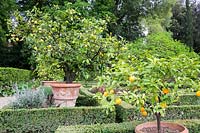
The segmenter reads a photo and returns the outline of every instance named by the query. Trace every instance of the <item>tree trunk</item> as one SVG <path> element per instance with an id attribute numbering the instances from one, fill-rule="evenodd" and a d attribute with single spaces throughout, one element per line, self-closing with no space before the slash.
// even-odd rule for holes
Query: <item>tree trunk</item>
<path id="1" fill-rule="evenodd" d="M 65 74 L 64 81 L 66 81 L 66 83 L 71 83 L 75 80 L 76 76 L 76 73 L 71 70 L 67 67 L 65 67 L 64 72 Z"/>
<path id="2" fill-rule="evenodd" d="M 155 116 L 156 114 L 157 125 L 157 129 L 158 133 L 161 133 L 161 117 L 160 113 L 157 113 L 156 111 Z"/>

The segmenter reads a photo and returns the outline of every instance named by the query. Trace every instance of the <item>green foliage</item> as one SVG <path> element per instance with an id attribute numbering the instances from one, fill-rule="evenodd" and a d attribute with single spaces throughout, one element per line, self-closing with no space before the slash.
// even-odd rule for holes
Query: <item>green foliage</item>
<path id="1" fill-rule="evenodd" d="M 18 133 L 27 132 L 40 132 L 47 133 L 54 132 L 58 127 L 59 126 L 65 126 L 81 124 L 85 125 L 86 124 L 108 123 L 111 123 L 115 121 L 115 113 L 111 113 L 107 115 L 105 113 L 107 109 L 108 108 L 100 107 L 73 107 L 71 108 L 58 108 L 36 109 L 25 109 L 9 110 L 11 109 L 4 110 L 0 109 L 0 132 L 14 132 Z"/>
<path id="2" fill-rule="evenodd" d="M 18 16 L 17 21 L 19 21 L 19 25 L 14 29 L 10 29 L 14 38 L 22 38 L 32 49 L 32 60 L 36 60 L 38 75 L 44 79 L 61 79 L 65 76 L 66 81 L 70 82 L 78 78 L 89 79 L 92 74 L 93 77 L 97 74 L 101 73 L 104 68 L 109 61 L 110 58 L 114 58 L 116 53 L 114 52 L 119 48 L 120 42 L 116 38 L 106 34 L 104 31 L 106 30 L 106 22 L 103 20 L 98 20 L 92 17 L 88 18 L 84 18 L 81 13 L 72 8 L 72 4 L 67 3 L 63 9 L 63 7 L 55 6 L 42 12 L 35 8 L 30 12 L 26 12 L 28 19 L 25 23 L 22 16 Z"/>
<path id="3" fill-rule="evenodd" d="M 6 20 L 7 19 L 10 17 L 10 12 L 16 8 L 14 8 L 15 2 L 15 0 L 7 0 L 5 1 L 0 1 L 0 46 L 6 42 L 6 33 L 8 33 L 7 25 Z"/>
<path id="4" fill-rule="evenodd" d="M 124 48 L 124 49 L 128 49 L 128 51 L 126 50 L 128 52 L 124 52 L 124 56 L 126 57 L 126 56 L 130 58 L 136 56 L 136 58 L 142 59 L 149 55 L 155 56 L 157 58 L 167 58 L 177 56 L 181 54 L 185 54 L 188 56 L 199 56 L 193 52 L 189 52 L 189 48 L 182 43 L 179 42 L 174 40 L 169 33 L 165 32 L 157 32 L 159 33 L 152 34 L 144 38 L 141 38 L 137 40 L 133 43 L 131 43 L 125 47 Z"/>
<path id="5" fill-rule="evenodd" d="M 148 31 L 151 32 L 153 28 L 161 27 L 162 30 L 169 26 L 170 19 L 171 13 L 171 8 L 175 1 L 176 0 L 167 0 L 169 1 L 163 0 L 159 1 L 155 0 L 144 0 L 146 1 L 140 0 L 123 0 L 117 1 L 109 0 L 109 4 L 105 4 L 106 2 L 103 4 L 99 4 L 99 2 L 103 3 L 102 0 L 97 0 L 96 2 L 99 8 L 95 8 L 99 11 L 96 12 L 101 12 L 101 8 L 103 10 L 109 11 L 114 14 L 115 17 L 113 17 L 115 21 L 110 23 L 109 24 L 109 31 L 120 38 L 123 37 L 128 40 L 134 40 L 141 36 L 143 36 L 143 32 L 144 28 L 148 28 Z M 152 23 L 155 22 L 155 24 Z M 95 6 L 95 1 L 94 4 Z"/>
<path id="6" fill-rule="evenodd" d="M 26 82 L 31 80 L 31 71 L 22 69 L 12 68 L 7 67 L 3 68 L 5 67 L 0 67 L 0 95 L 4 96 L 11 95 L 16 91 L 14 90 L 13 89 L 13 84 L 15 83 Z"/>
<path id="7" fill-rule="evenodd" d="M 150 11 L 153 13 L 149 14 L 143 18 L 142 19 L 141 24 L 142 24 L 144 29 L 148 30 L 149 34 L 150 33 L 165 32 L 166 30 L 170 25 L 172 14 L 171 10 L 176 1 L 177 0 L 170 0 L 166 1 L 162 1 L 161 4 L 155 5 L 154 10 Z"/>
<path id="8" fill-rule="evenodd" d="M 27 109 L 34 108 L 41 108 L 46 106 L 50 106 L 48 105 L 46 105 L 48 96 L 52 95 L 52 92 L 51 87 L 48 87 L 44 86 L 46 87 L 41 87 L 36 90 L 32 89 L 28 89 L 18 90 L 17 88 L 17 91 L 15 95 L 16 100 L 11 103 L 11 108 L 17 109 L 24 108 L 29 108 Z"/>
<path id="9" fill-rule="evenodd" d="M 109 124 L 105 124 L 85 125 L 67 126 L 63 126 L 59 127 L 56 131 L 56 133 L 70 132 L 77 133 L 134 133 L 134 130 L 137 125 L 141 123 L 141 122 L 136 121 L 132 122 L 134 121 L 130 122 L 116 123 Z M 196 119 L 191 119 L 193 120 L 178 120 L 170 121 L 177 123 L 182 124 L 188 128 L 191 133 L 197 133 L 200 129 L 200 121 Z"/>
<path id="10" fill-rule="evenodd" d="M 173 40 L 168 34 L 164 33 L 160 33 L 158 34 L 153 34 L 145 38 L 139 40 L 132 44 L 127 45 L 121 50 L 124 50 L 118 59 L 118 63 L 113 63 L 112 67 L 108 70 L 106 74 L 100 77 L 100 85 L 104 85 L 107 88 L 112 88 L 116 89 L 121 90 L 120 96 L 127 102 L 132 104 L 138 108 L 145 107 L 145 113 L 153 114 L 157 113 L 163 116 L 165 112 L 166 107 L 177 101 L 179 94 L 178 89 L 189 89 L 194 92 L 200 88 L 199 84 L 200 60 L 199 56 L 193 52 L 189 52 L 189 48 L 179 42 Z"/>

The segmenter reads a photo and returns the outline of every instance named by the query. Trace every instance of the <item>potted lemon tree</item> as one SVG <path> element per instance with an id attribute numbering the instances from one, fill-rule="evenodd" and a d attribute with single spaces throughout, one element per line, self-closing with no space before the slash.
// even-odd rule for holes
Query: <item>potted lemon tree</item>
<path id="1" fill-rule="evenodd" d="M 174 56 L 165 58 L 158 58 L 154 56 L 148 54 L 144 55 L 136 55 L 129 58 L 126 51 L 126 57 L 122 56 L 117 63 L 113 64 L 111 68 L 107 72 L 107 73 L 100 77 L 100 85 L 104 85 L 109 91 L 109 88 L 116 89 L 121 98 L 125 101 L 134 105 L 139 112 L 141 117 L 155 116 L 157 122 L 148 122 L 137 126 L 135 130 L 136 133 L 157 132 L 157 133 L 174 132 L 188 133 L 188 129 L 182 125 L 176 123 L 168 122 L 164 122 L 160 119 L 165 116 L 166 108 L 171 105 L 178 100 L 179 93 L 181 93 L 181 88 L 182 90 L 186 89 L 195 90 L 199 88 L 199 57 L 195 55 L 190 54 L 191 56 L 184 54 Z M 197 91 L 195 95 L 199 96 L 199 91 Z M 107 93 L 102 94 L 107 96 Z"/>
<path id="2" fill-rule="evenodd" d="M 52 8 L 41 11 L 35 7 L 32 11 L 26 12 L 26 19 L 22 19 L 23 17 L 18 14 L 16 18 L 18 22 L 17 28 L 10 27 L 11 35 L 14 39 L 19 38 L 25 42 L 32 51 L 31 61 L 36 64 L 36 68 L 37 76 L 44 80 L 52 80 L 64 79 L 64 82 L 55 83 L 55 81 L 48 82 L 53 88 L 54 98 L 59 106 L 74 106 L 79 93 L 79 89 L 81 84 L 73 82 L 78 79 L 91 79 L 103 71 L 104 67 L 109 64 L 109 59 L 115 57 L 115 50 L 118 49 L 120 42 L 116 38 L 111 36 L 106 33 L 106 21 L 100 19 L 98 20 L 92 17 L 84 17 L 79 11 L 74 8 L 72 8 L 71 3 L 66 3 L 64 7 L 54 6 Z"/>

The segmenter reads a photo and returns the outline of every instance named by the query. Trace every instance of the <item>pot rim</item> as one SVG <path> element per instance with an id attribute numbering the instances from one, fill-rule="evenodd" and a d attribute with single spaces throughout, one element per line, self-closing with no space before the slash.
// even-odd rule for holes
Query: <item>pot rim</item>
<path id="1" fill-rule="evenodd" d="M 70 88 L 80 88 L 81 86 L 81 84 L 79 83 L 67 83 L 63 82 L 65 83 L 55 83 L 51 84 L 52 87 L 61 88 L 65 87 Z"/>
<path id="2" fill-rule="evenodd" d="M 189 133 L 188 129 L 183 125 L 175 122 L 171 122 L 161 121 L 161 126 L 162 124 L 167 125 L 175 125 L 182 128 L 183 130 L 179 132 L 182 133 Z M 155 121 L 151 122 L 148 122 L 142 123 L 136 126 L 135 131 L 137 133 L 144 133 L 141 131 L 139 131 L 141 128 L 146 126 L 149 127 L 147 126 L 152 125 L 157 126 L 157 122 Z"/>

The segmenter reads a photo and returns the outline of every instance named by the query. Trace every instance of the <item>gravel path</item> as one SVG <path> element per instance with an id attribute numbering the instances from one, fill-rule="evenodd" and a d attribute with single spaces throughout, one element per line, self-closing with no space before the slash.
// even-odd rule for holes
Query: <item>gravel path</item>
<path id="1" fill-rule="evenodd" d="M 0 109 L 7 105 L 16 99 L 13 97 L 0 97 Z"/>

